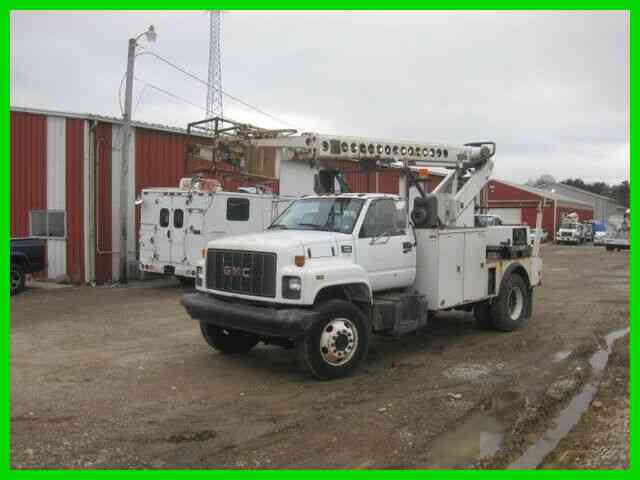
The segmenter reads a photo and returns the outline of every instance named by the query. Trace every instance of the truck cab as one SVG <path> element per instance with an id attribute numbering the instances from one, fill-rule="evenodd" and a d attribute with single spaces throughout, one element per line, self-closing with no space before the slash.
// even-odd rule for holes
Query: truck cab
<path id="1" fill-rule="evenodd" d="M 300 366 L 320 380 L 348 375 L 366 356 L 370 334 L 399 335 L 425 327 L 435 311 L 454 309 L 473 310 L 477 323 L 483 327 L 509 331 L 523 326 L 531 315 L 533 287 L 541 282 L 541 262 L 528 244 L 528 226 L 440 228 L 437 224 L 437 201 L 415 201 L 411 211 L 404 197 L 385 194 L 330 194 L 303 198 L 295 201 L 264 232 L 214 239 L 208 243 L 205 254 L 196 271 L 196 293 L 185 295 L 181 300 L 191 317 L 199 321 L 202 334 L 210 346 L 225 353 L 247 352 L 260 341 L 297 349 Z M 497 227 L 497 241 L 487 232 Z"/>

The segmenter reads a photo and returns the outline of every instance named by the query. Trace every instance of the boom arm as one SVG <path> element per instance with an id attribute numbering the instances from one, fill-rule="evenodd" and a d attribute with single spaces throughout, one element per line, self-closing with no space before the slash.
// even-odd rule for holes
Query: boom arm
<path id="1" fill-rule="evenodd" d="M 468 144 L 461 146 L 442 144 L 376 139 L 360 137 L 349 137 L 304 133 L 298 136 L 257 139 L 251 142 L 257 147 L 270 147 L 294 149 L 298 158 L 316 160 L 327 159 L 357 161 L 374 160 L 385 163 L 402 162 L 407 161 L 410 165 L 431 166 L 450 168 L 466 168 L 473 167 L 491 157 L 495 151 L 495 144 L 491 142 Z"/>
<path id="2" fill-rule="evenodd" d="M 357 162 L 370 162 L 403 168 L 406 173 L 409 166 L 442 167 L 452 170 L 433 192 L 439 198 L 438 214 L 444 224 L 452 226 L 470 224 L 471 218 L 468 214 L 475 199 L 489 180 L 494 165 L 491 159 L 495 153 L 495 142 L 481 142 L 469 143 L 462 146 L 441 144 L 375 139 L 359 137 L 346 137 L 305 133 L 298 136 L 294 136 L 252 140 L 256 147 L 274 147 L 292 149 L 296 159 L 315 161 L 326 160 L 347 160 Z M 466 172 L 471 172 L 469 177 L 462 177 Z M 463 186 L 459 188 L 462 179 L 466 180 Z"/>

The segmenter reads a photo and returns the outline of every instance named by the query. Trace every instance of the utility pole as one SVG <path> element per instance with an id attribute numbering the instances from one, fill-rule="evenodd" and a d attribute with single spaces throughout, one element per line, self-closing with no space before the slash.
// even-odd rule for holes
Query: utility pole
<path id="1" fill-rule="evenodd" d="M 136 37 L 129 39 L 128 46 L 125 95 L 125 101 L 123 117 L 121 152 L 120 191 L 120 203 L 119 208 L 120 222 L 119 267 L 119 282 L 125 284 L 128 282 L 128 273 L 127 269 L 128 257 L 128 220 L 127 216 L 129 203 L 128 192 L 128 184 L 129 156 L 131 125 L 133 88 L 135 57 L 135 52 L 138 40 L 145 34 L 147 41 L 154 42 L 156 38 L 156 33 L 152 24 L 147 30 Z"/>

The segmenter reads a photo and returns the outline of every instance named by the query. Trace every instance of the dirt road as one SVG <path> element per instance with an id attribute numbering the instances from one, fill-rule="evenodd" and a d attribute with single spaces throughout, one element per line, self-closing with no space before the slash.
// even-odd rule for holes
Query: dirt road
<path id="1" fill-rule="evenodd" d="M 629 325 L 629 254 L 605 252 L 603 247 L 544 245 L 544 285 L 535 291 L 534 316 L 524 330 L 510 334 L 477 330 L 467 313 L 439 314 L 425 331 L 400 339 L 374 338 L 367 361 L 352 377 L 324 383 L 304 377 L 297 369 L 294 351 L 261 345 L 244 357 L 226 357 L 211 350 L 202 339 L 196 323 L 189 319 L 177 301 L 184 291 L 174 286 L 135 288 L 78 288 L 50 291 L 31 290 L 12 299 L 11 378 L 12 465 L 17 466 L 233 466 L 250 467 L 289 466 L 507 466 L 541 438 L 555 416 L 593 376 L 588 357 L 601 346 L 604 334 Z M 627 342 L 615 349 L 620 388 L 604 388 L 595 395 L 602 405 L 595 418 L 629 419 L 624 384 L 628 367 Z M 624 451 L 605 466 L 625 466 L 629 459 Z M 552 466 L 568 459 L 546 457 Z M 590 432 L 572 431 L 578 440 Z"/>

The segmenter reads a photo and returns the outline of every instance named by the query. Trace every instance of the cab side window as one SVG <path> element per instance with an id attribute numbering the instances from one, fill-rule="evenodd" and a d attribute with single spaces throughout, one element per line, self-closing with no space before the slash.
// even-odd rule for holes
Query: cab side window
<path id="1" fill-rule="evenodd" d="M 402 230 L 399 227 L 399 220 L 395 202 L 391 199 L 375 200 L 370 206 L 364 220 L 359 234 L 360 238 L 371 238 L 379 236 L 388 236 L 401 234 Z M 403 224 L 403 228 L 406 223 L 406 219 Z"/>

